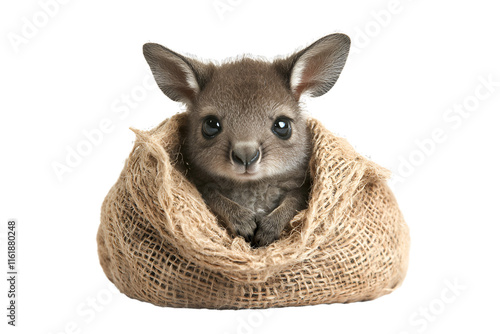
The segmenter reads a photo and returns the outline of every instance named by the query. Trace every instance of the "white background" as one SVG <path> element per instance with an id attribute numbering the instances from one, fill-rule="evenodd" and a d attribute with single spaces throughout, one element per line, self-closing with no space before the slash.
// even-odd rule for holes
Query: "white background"
<path id="1" fill-rule="evenodd" d="M 432 1 L 428 0 L 314 1 L 215 0 L 197 1 L 72 1 L 54 6 L 55 0 L 3 1 L 0 7 L 1 37 L 1 205 L 1 269 L 6 272 L 6 222 L 11 217 L 19 220 L 19 271 L 18 328 L 6 326 L 7 287 L 5 278 L 0 285 L 2 334 L 7 327 L 10 333 L 315 333 L 498 333 L 499 213 L 500 76 L 499 9 L 495 1 Z M 403 286 L 391 294 L 372 302 L 278 309 L 270 311 L 217 311 L 161 308 L 134 300 L 116 292 L 100 268 L 95 240 L 102 200 L 117 178 L 135 138 L 129 127 L 148 129 L 182 109 L 155 88 L 143 88 L 143 80 L 151 77 L 142 53 L 143 42 L 157 42 L 179 52 L 217 60 L 245 53 L 269 57 L 286 55 L 333 31 L 349 34 L 354 46 L 339 81 L 327 95 L 306 101 L 308 111 L 336 134 L 346 137 L 359 151 L 395 173 L 392 185 L 410 229 L 412 240 L 410 267 Z M 71 150 L 81 149 L 87 140 L 84 133 L 97 130 L 104 119 L 112 128 L 59 178 L 53 165 L 64 164 Z M 213 5 L 227 6 L 223 12 Z"/>

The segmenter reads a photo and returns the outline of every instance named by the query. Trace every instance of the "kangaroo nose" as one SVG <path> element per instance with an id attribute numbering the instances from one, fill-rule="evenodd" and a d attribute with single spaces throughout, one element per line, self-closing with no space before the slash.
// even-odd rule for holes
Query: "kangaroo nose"
<path id="1" fill-rule="evenodd" d="M 248 167 L 254 163 L 259 160 L 260 154 L 260 150 L 253 145 L 240 145 L 236 144 L 233 149 L 232 154 L 232 158 L 235 163 L 243 165 L 246 167 Z"/>

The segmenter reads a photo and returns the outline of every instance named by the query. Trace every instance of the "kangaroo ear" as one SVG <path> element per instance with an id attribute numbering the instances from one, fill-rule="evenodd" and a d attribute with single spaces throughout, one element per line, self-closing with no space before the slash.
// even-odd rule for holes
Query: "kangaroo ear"
<path id="1" fill-rule="evenodd" d="M 321 96 L 330 90 L 337 80 L 345 64 L 349 52 L 350 44 L 350 40 L 348 36 L 343 34 L 331 34 L 320 39 L 311 45 L 286 59 L 277 62 L 279 71 L 285 74 L 291 90 L 297 100 L 304 94 L 308 94 L 314 97 Z"/>
<path id="2" fill-rule="evenodd" d="M 212 68 L 210 65 L 206 65 L 193 59 L 190 59 L 174 52 L 158 44 L 152 43 L 148 43 L 143 46 L 143 53 L 151 69 L 155 79 L 159 87 L 170 99 L 188 104 L 192 103 L 208 79 Z"/>

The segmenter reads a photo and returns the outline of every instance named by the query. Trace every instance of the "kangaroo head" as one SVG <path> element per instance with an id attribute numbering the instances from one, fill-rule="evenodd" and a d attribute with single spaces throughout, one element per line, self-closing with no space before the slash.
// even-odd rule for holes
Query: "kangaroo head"
<path id="1" fill-rule="evenodd" d="M 286 58 L 281 58 L 270 62 L 244 57 L 221 64 L 205 63 L 186 57 L 157 44 L 149 43 L 144 45 L 144 55 L 160 88 L 170 99 L 184 103 L 189 114 L 189 121 L 185 143 L 188 162 L 199 172 L 203 172 L 212 177 L 244 182 L 259 180 L 298 172 L 303 173 L 308 163 L 310 148 L 310 136 L 307 126 L 307 116 L 300 108 L 300 97 L 306 95 L 321 96 L 330 90 L 337 80 L 343 68 L 349 51 L 350 41 L 345 34 L 333 34 L 324 37 L 307 47 Z"/>

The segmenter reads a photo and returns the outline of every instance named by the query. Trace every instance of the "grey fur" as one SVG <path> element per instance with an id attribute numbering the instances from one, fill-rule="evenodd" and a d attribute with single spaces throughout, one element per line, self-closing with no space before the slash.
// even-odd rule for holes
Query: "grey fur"
<path id="1" fill-rule="evenodd" d="M 246 57 L 219 65 L 204 63 L 182 56 L 157 44 L 144 44 L 144 54 L 162 91 L 173 100 L 185 103 L 190 116 L 183 150 L 189 169 L 188 175 L 200 191 L 207 204 L 229 231 L 235 236 L 240 235 L 255 246 L 266 246 L 279 238 L 280 234 L 296 213 L 306 207 L 310 183 L 308 177 L 308 163 L 311 151 L 307 117 L 300 108 L 299 102 L 301 95 L 319 96 L 327 92 L 335 83 L 345 63 L 350 44 L 349 38 L 341 33 L 326 36 L 304 49 L 286 58 L 268 62 Z M 291 119 L 292 136 L 284 141 L 271 131 L 278 116 Z M 222 126 L 220 133 L 210 140 L 202 135 L 202 125 L 207 116 L 216 116 Z M 236 163 L 234 149 L 242 157 L 255 157 L 253 164 Z"/>

